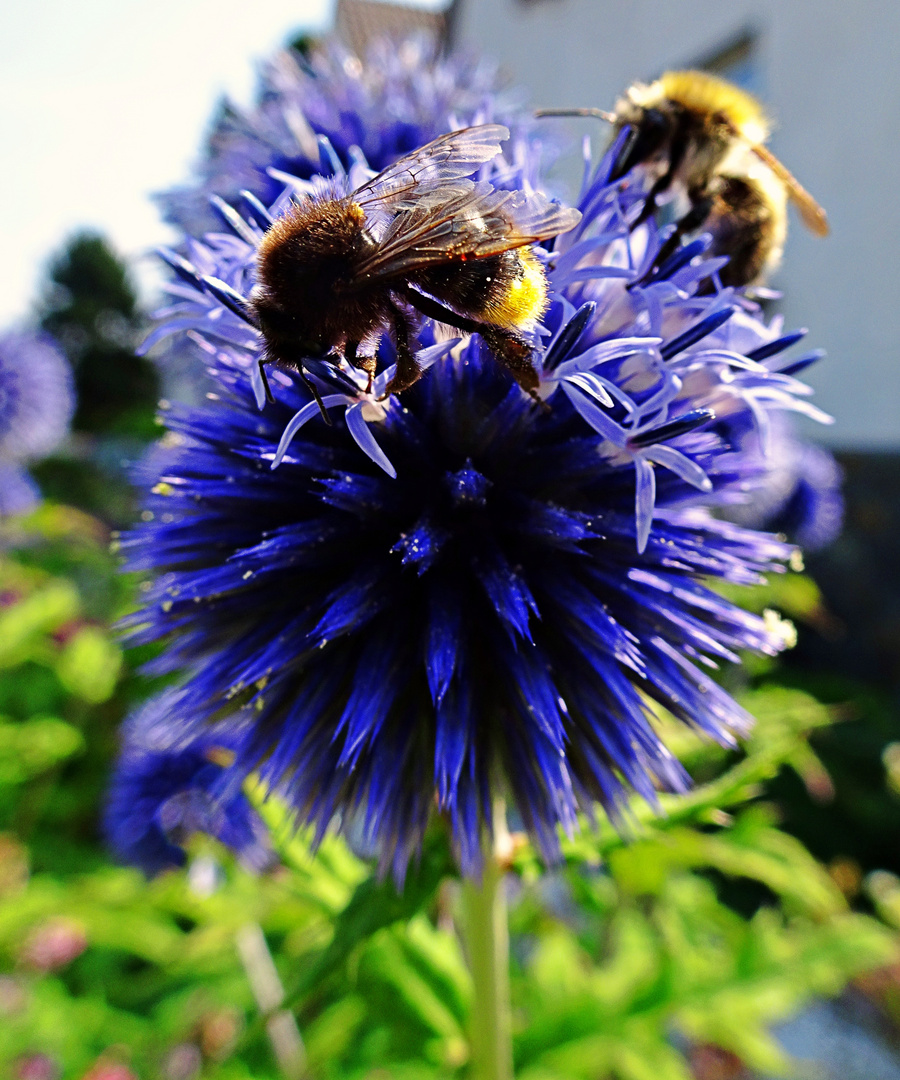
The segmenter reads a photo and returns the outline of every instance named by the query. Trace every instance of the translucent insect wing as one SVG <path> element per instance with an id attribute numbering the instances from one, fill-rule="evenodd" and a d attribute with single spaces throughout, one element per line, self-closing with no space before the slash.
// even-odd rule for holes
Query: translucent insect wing
<path id="1" fill-rule="evenodd" d="M 558 205 L 535 193 L 497 190 L 486 184 L 478 184 L 465 191 L 457 187 L 448 198 L 446 189 L 413 202 L 394 218 L 376 250 L 355 269 L 359 278 L 400 276 L 425 267 L 463 258 L 483 258 L 554 236 L 571 228 L 581 219 L 579 211 Z"/>
<path id="2" fill-rule="evenodd" d="M 418 150 L 398 160 L 355 191 L 351 199 L 364 207 L 372 203 L 387 202 L 392 204 L 398 200 L 412 198 L 419 192 L 471 175 L 478 167 L 495 157 L 500 152 L 500 143 L 509 137 L 509 130 L 501 125 L 479 125 L 441 136 Z"/>
<path id="3" fill-rule="evenodd" d="M 827 236 L 830 231 L 825 211 L 793 175 L 766 147 L 756 144 L 750 144 L 753 152 L 770 168 L 786 187 L 789 197 L 797 208 L 805 225 L 817 236 Z"/>

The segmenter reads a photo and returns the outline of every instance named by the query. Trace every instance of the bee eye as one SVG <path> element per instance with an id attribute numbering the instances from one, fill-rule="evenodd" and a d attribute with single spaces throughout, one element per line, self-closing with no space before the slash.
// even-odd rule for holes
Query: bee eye
<path id="1" fill-rule="evenodd" d="M 639 123 L 630 127 L 630 132 L 611 170 L 610 181 L 614 182 L 622 177 L 634 167 L 647 161 L 656 155 L 665 143 L 670 133 L 670 120 L 661 110 L 649 108 L 644 111 Z"/>

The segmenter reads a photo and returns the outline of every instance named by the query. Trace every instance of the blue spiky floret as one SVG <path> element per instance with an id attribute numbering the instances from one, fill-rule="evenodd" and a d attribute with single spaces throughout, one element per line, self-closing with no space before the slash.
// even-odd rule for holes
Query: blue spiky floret
<path id="1" fill-rule="evenodd" d="M 754 490 L 752 500 L 728 509 L 728 518 L 742 525 L 784 533 L 809 553 L 828 547 L 841 533 L 844 517 L 844 501 L 842 493 L 843 473 L 834 456 L 826 448 L 800 439 L 788 415 L 773 417 L 769 429 L 767 460 L 769 464 L 764 484 Z"/>
<path id="2" fill-rule="evenodd" d="M 204 353 L 217 389 L 205 408 L 171 406 L 163 416 L 170 433 L 142 467 L 148 520 L 122 540 L 129 568 L 156 575 L 143 609 L 129 620 L 133 641 L 168 639 L 156 671 L 184 671 L 183 704 L 193 717 L 217 717 L 228 703 L 253 719 L 234 766 L 237 775 L 255 770 L 321 833 L 333 822 L 360 821 L 383 866 L 401 878 L 435 808 L 446 818 L 463 872 L 476 873 L 492 792 L 504 792 L 548 860 L 559 853 L 558 830 L 598 803 L 616 818 L 630 789 L 653 801 L 657 789 L 683 790 L 688 780 L 651 723 L 655 705 L 728 746 L 751 720 L 706 672 L 746 648 L 774 654 L 785 643 L 777 627 L 717 596 L 705 579 L 751 584 L 787 560 L 792 549 L 777 538 L 717 519 L 712 511 L 741 500 L 765 476 L 768 421 L 775 411 L 817 412 L 807 402 L 808 388 L 782 370 L 787 338 L 743 296 L 717 286 L 718 260 L 706 258 L 701 240 L 656 269 L 661 236 L 653 221 L 632 229 L 647 190 L 639 173 L 611 186 L 608 156 L 583 184 L 581 225 L 538 252 L 549 266 L 553 302 L 535 334 L 545 412 L 519 389 L 476 337 L 449 343 L 427 318 L 418 333 L 428 373 L 399 400 L 365 392 L 365 378 L 335 357 L 309 365 L 335 423 L 328 428 L 297 378 L 272 369 L 276 404 L 260 411 L 251 378 L 261 349 L 247 301 L 255 277 L 254 250 L 264 225 L 253 217 L 234 222 L 235 233 L 190 241 L 160 334 L 187 331 Z M 528 141 L 519 138 L 507 158 L 483 169 L 481 178 L 522 187 L 535 168 Z M 389 366 L 393 347 L 385 337 L 379 354 Z M 284 195 L 267 212 L 284 212 Z"/>
<path id="3" fill-rule="evenodd" d="M 488 59 L 458 52 L 444 57 L 440 42 L 424 34 L 402 39 L 375 39 L 362 59 L 334 39 L 321 42 L 307 59 L 291 49 L 276 53 L 260 67 L 257 105 L 245 110 L 226 100 L 209 136 L 208 149 L 193 183 L 156 196 L 166 219 L 195 236 L 219 225 L 217 210 L 209 204 L 210 195 L 235 203 L 245 189 L 268 206 L 283 186 L 273 173 L 308 179 L 319 173 L 330 174 L 336 165 L 348 169 L 360 155 L 377 171 L 455 126 L 463 126 L 487 115 L 502 120 L 513 111 L 521 94 L 503 88 L 497 65 Z"/>
<path id="4" fill-rule="evenodd" d="M 68 431 L 75 405 L 72 373 L 68 362 L 53 339 L 46 334 L 25 330 L 8 330 L 0 334 L 0 515 L 17 514 L 31 509 L 39 499 L 39 493 L 26 468 L 28 462 L 47 455 L 60 443 Z"/>
<path id="5" fill-rule="evenodd" d="M 258 871 L 268 866 L 273 858 L 264 826 L 226 767 L 241 744 L 240 725 L 233 722 L 225 728 L 193 727 L 176 691 L 168 690 L 149 700 L 127 719 L 122 730 L 122 748 L 111 783 L 104 815 L 104 831 L 111 849 L 123 861 L 137 866 L 150 876 L 186 863 L 185 845 L 195 833 L 209 834 L 234 851 L 244 865 Z"/>

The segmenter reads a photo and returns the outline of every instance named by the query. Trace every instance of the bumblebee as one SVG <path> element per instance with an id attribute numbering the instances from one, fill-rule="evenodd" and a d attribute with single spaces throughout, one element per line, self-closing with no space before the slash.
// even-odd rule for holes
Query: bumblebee
<path id="1" fill-rule="evenodd" d="M 613 164 L 610 179 L 619 180 L 636 166 L 643 166 L 651 176 L 651 186 L 636 226 L 654 214 L 659 198 L 670 191 L 686 196 L 689 206 L 655 260 L 656 267 L 676 250 L 683 236 L 701 228 L 713 235 L 711 254 L 729 256 L 729 263 L 719 272 L 723 284 L 741 286 L 757 282 L 779 265 L 786 235 L 788 198 L 795 204 L 806 226 L 821 237 L 829 232 L 825 211 L 765 146 L 770 125 L 759 101 L 733 84 L 701 71 L 668 71 L 650 85 L 637 83 L 630 87 L 611 113 L 596 109 L 542 110 L 538 115 L 596 115 L 629 132 Z"/>
<path id="2" fill-rule="evenodd" d="M 528 246 L 569 230 L 580 220 L 580 212 L 551 203 L 543 195 L 496 189 L 489 183 L 467 178 L 495 155 L 510 132 L 500 125 L 480 125 L 445 135 L 401 159 L 347 195 L 336 184 L 295 204 L 265 232 L 258 249 L 257 280 L 250 298 L 264 341 L 264 354 L 259 362 L 268 400 L 272 400 L 263 365 L 270 364 L 304 374 L 304 360 L 338 353 L 369 375 L 369 388 L 376 368 L 376 347 L 383 332 L 391 334 L 396 348 L 396 372 L 385 391 L 396 394 L 415 384 L 421 373 L 411 347 L 419 315 L 464 331 L 480 334 L 497 361 L 506 367 L 522 388 L 534 395 L 538 384 L 531 348 L 522 334 L 543 313 L 548 298 L 544 269 Z"/>

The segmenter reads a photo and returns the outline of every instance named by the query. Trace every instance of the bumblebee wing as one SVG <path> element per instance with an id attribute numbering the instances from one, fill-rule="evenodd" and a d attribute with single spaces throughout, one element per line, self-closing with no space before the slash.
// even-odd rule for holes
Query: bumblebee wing
<path id="1" fill-rule="evenodd" d="M 805 225 L 818 236 L 826 236 L 830 231 L 825 211 L 788 170 L 765 146 L 750 142 L 750 148 L 772 171 L 785 185 L 789 196 L 796 206 Z"/>
<path id="2" fill-rule="evenodd" d="M 501 125 L 492 124 L 470 127 L 440 137 L 394 163 L 352 193 L 351 198 L 366 209 L 377 203 L 386 204 L 387 210 L 397 203 L 414 199 L 423 190 L 468 176 L 481 165 L 495 157 L 500 152 L 500 143 L 509 138 L 509 130 Z"/>
<path id="3" fill-rule="evenodd" d="M 539 193 L 499 190 L 486 183 L 478 184 L 461 180 L 453 184 L 426 191 L 413 201 L 400 206 L 386 232 L 369 257 L 356 267 L 355 280 L 400 276 L 431 266 L 465 258 L 482 258 L 553 237 L 572 228 L 580 220 L 581 212 L 554 203 Z"/>

